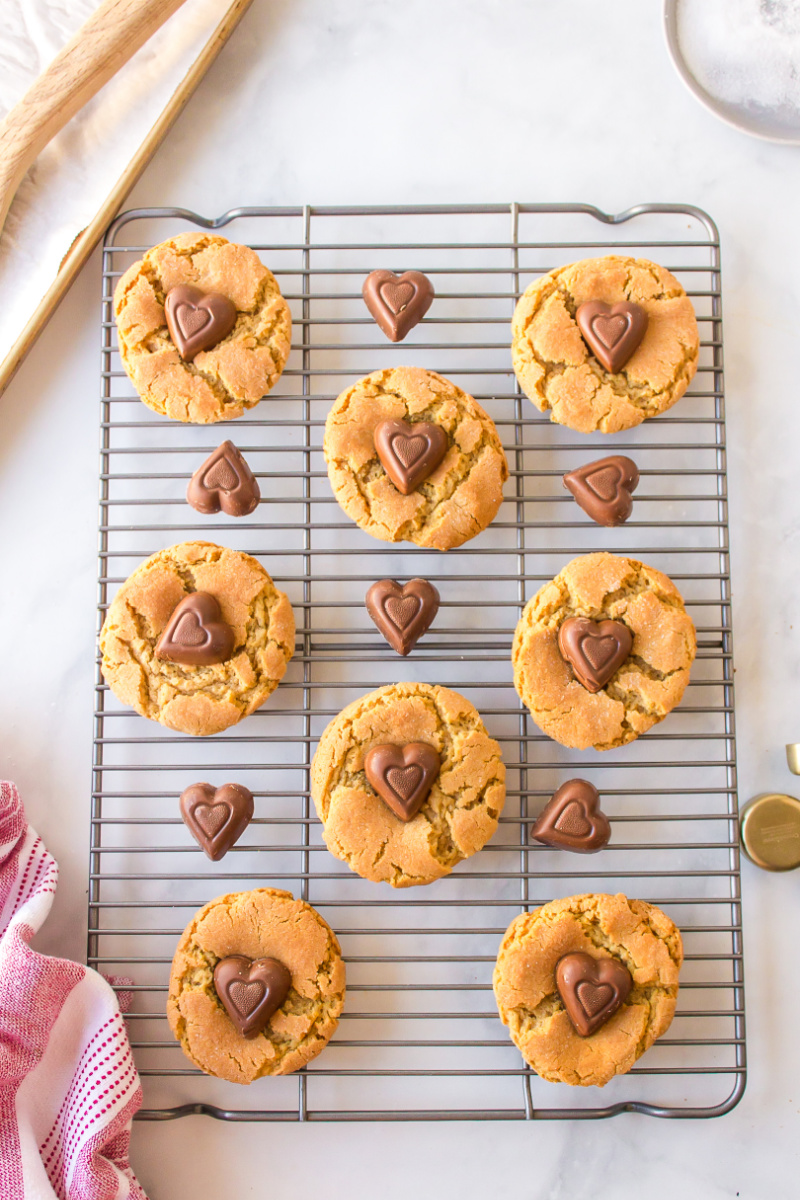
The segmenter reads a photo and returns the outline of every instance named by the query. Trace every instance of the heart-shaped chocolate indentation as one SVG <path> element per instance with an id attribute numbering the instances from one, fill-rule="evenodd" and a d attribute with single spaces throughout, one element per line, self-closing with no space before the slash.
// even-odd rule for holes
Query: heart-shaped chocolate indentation
<path id="1" fill-rule="evenodd" d="M 234 633 L 230 626 L 223 620 L 219 604 L 211 594 L 202 591 L 189 594 L 177 605 L 155 647 L 155 657 L 168 661 L 191 666 L 205 666 L 223 662 L 231 657 L 234 647 Z"/>
<path id="2" fill-rule="evenodd" d="M 379 286 L 378 291 L 384 302 L 395 317 L 405 310 L 418 291 L 410 280 L 396 279 L 398 280 L 386 280 Z"/>
<path id="3" fill-rule="evenodd" d="M 419 812 L 439 774 L 441 766 L 440 757 L 436 749 L 427 743 L 416 742 L 403 745 L 391 744 L 382 744 L 372 747 L 365 756 L 364 767 L 368 781 L 379 795 L 400 820 L 408 822 Z"/>
<path id="4" fill-rule="evenodd" d="M 440 597 L 437 589 L 424 579 L 415 578 L 401 587 L 395 580 L 385 579 L 375 582 L 368 590 L 365 601 L 367 612 L 384 638 L 395 651 L 403 656 L 407 655 L 434 620 L 439 607 Z"/>
<path id="5" fill-rule="evenodd" d="M 191 506 L 201 513 L 215 513 L 221 510 L 230 516 L 237 517 L 248 515 L 257 508 L 260 498 L 260 491 L 258 483 L 244 458 L 236 446 L 229 440 L 222 443 L 201 465 L 193 474 L 186 491 L 186 499 Z"/>
<path id="6" fill-rule="evenodd" d="M 607 957 L 596 959 L 586 952 L 576 951 L 563 956 L 556 965 L 556 986 L 570 1020 L 576 1032 L 581 1038 L 590 1036 L 609 1020 L 629 996 L 633 982 L 631 974 L 625 966 L 616 959 Z"/>
<path id="7" fill-rule="evenodd" d="M 428 440 L 421 436 L 408 437 L 398 433 L 392 440 L 392 450 L 407 471 L 412 469 L 427 451 L 429 444 Z"/>
<path id="8" fill-rule="evenodd" d="M 548 846 L 584 853 L 596 852 L 608 843 L 610 836 L 610 823 L 599 807 L 599 794 L 594 786 L 586 780 L 574 779 L 562 785 L 555 793 L 535 822 L 531 831 L 532 838 Z"/>
<path id="9" fill-rule="evenodd" d="M 571 492 L 582 509 L 598 524 L 609 527 L 617 526 L 627 520 L 632 510 L 632 493 L 639 484 L 639 472 L 635 462 L 626 456 L 608 456 L 564 474 L 562 483 Z"/>
<path id="10" fill-rule="evenodd" d="M 392 595 L 385 602 L 385 610 L 392 623 L 400 630 L 406 629 L 411 623 L 420 610 L 421 604 L 417 597 L 411 595 L 400 598 Z"/>
<path id="11" fill-rule="evenodd" d="M 208 838 L 212 838 L 219 831 L 229 818 L 231 812 L 225 804 L 210 805 L 198 804 L 194 811 L 194 816 L 198 825 Z"/>
<path id="12" fill-rule="evenodd" d="M 434 297 L 433 285 L 425 275 L 417 271 L 408 271 L 399 276 L 387 270 L 376 270 L 367 275 L 362 288 L 362 294 L 367 307 L 376 322 L 389 339 L 394 342 L 401 341 L 414 326 L 419 323 L 429 309 Z"/>
<path id="13" fill-rule="evenodd" d="M 570 663 L 576 678 L 589 692 L 596 693 L 604 687 L 629 656 L 633 645 L 633 634 L 623 622 L 612 620 L 595 621 L 588 618 L 571 617 L 563 621 L 558 630 L 558 647 L 563 658 Z"/>
<path id="14" fill-rule="evenodd" d="M 247 983 L 240 980 L 236 980 L 229 985 L 228 994 L 238 1013 L 247 1017 L 255 1010 L 264 995 L 265 989 L 263 984 L 258 981 Z"/>
<path id="15" fill-rule="evenodd" d="M 591 831 L 591 825 L 586 819 L 580 805 L 573 800 L 563 811 L 554 826 L 556 830 L 577 837 L 583 837 Z"/>
<path id="16" fill-rule="evenodd" d="M 442 426 L 429 422 L 422 422 L 411 425 L 402 420 L 386 419 L 377 424 L 374 435 L 374 445 L 380 461 L 392 483 L 405 496 L 414 491 L 418 485 L 432 474 L 442 461 L 448 449 L 448 437 Z"/>
<path id="17" fill-rule="evenodd" d="M 205 292 L 196 286 L 182 285 L 170 289 L 166 296 L 164 308 L 168 331 L 182 359 L 192 361 L 197 354 L 213 347 L 223 340 L 233 328 L 237 319 L 237 308 L 227 296 L 216 292 Z"/>
<path id="18" fill-rule="evenodd" d="M 254 1038 L 265 1028 L 273 1014 L 278 1010 L 287 997 L 292 981 L 291 973 L 283 963 L 273 958 L 262 958 L 253 960 L 241 955 L 233 955 L 219 960 L 214 970 L 214 984 L 217 994 L 229 1016 L 244 1038 Z"/>
<path id="19" fill-rule="evenodd" d="M 575 991 L 582 1008 L 590 1017 L 594 1017 L 602 1010 L 608 1006 L 615 994 L 610 984 L 596 984 L 590 981 L 585 981 L 578 984 Z"/>
<path id="20" fill-rule="evenodd" d="M 423 777 L 423 773 L 421 767 L 413 763 L 407 766 L 399 767 L 391 767 L 386 773 L 385 778 L 394 794 L 398 797 L 402 798 L 402 802 L 407 806 L 411 798 L 416 792 Z"/>
<path id="21" fill-rule="evenodd" d="M 194 838 L 212 861 L 220 860 L 238 840 L 253 817 L 254 809 L 253 795 L 248 788 L 238 784 L 226 784 L 216 789 L 209 782 L 190 785 L 180 796 L 180 809 L 183 820 Z"/>
<path id="22" fill-rule="evenodd" d="M 239 477 L 229 461 L 224 458 L 216 458 L 210 469 L 204 474 L 202 481 L 205 487 L 210 490 L 222 491 L 228 493 L 232 492 L 239 485 Z"/>
<path id="23" fill-rule="evenodd" d="M 630 359 L 644 338 L 648 323 L 648 315 L 642 307 L 632 302 L 619 302 L 612 306 L 602 301 L 590 301 L 579 305 L 575 315 L 582 337 L 602 366 L 612 374 L 617 374 Z"/>

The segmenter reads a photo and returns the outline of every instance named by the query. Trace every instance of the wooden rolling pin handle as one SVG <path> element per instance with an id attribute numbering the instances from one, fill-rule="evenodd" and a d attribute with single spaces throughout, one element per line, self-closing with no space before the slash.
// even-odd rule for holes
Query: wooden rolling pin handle
<path id="1" fill-rule="evenodd" d="M 25 174 L 39 153 L 50 140 L 182 4 L 185 0 L 104 0 L 0 125 L 0 230 L 14 195 Z"/>

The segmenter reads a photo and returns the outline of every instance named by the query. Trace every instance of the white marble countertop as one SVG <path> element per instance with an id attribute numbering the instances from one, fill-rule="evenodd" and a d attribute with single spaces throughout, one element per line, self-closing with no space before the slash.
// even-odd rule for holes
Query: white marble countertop
<path id="1" fill-rule="evenodd" d="M 796 790 L 785 764 L 783 744 L 800 736 L 795 690 L 800 644 L 793 628 L 800 576 L 797 554 L 800 508 L 796 476 L 796 362 L 800 250 L 797 235 L 799 150 L 755 141 L 718 122 L 686 93 L 667 60 L 656 2 L 438 0 L 257 0 L 132 195 L 130 205 L 180 205 L 210 214 L 247 204 L 539 201 L 587 201 L 613 213 L 640 201 L 689 202 L 709 210 L 721 228 L 726 332 L 731 527 L 741 801 L 762 790 Z M 745 862 L 743 876 L 750 1077 L 746 1095 L 734 1113 L 712 1122 L 661 1122 L 629 1115 L 603 1123 L 229 1126 L 199 1118 L 134 1128 L 133 1163 L 152 1200 L 326 1195 L 330 1198 L 509 1195 L 541 1200 L 610 1200 L 634 1193 L 708 1200 L 735 1197 L 776 1200 L 797 1195 L 800 1029 L 793 1008 L 800 986 L 794 906 L 800 904 L 800 875 L 766 876 Z M 61 864 L 60 891 L 38 948 L 81 958 L 84 952 L 95 604 L 99 254 L 94 255 L 0 404 L 0 560 L 3 565 L 0 775 L 18 783 L 31 819 Z"/>

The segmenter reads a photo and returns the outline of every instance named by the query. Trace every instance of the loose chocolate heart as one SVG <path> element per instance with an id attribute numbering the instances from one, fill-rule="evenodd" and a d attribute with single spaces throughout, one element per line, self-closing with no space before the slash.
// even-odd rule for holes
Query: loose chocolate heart
<path id="1" fill-rule="evenodd" d="M 255 1038 L 266 1026 L 272 1016 L 285 1001 L 292 983 L 291 973 L 284 964 L 273 958 L 266 957 L 253 960 L 241 955 L 233 955 L 219 960 L 214 970 L 214 985 L 218 996 L 230 1017 L 244 1038 Z"/>
<path id="2" fill-rule="evenodd" d="M 376 451 L 387 475 L 396 488 L 405 496 L 416 490 L 418 485 L 432 474 L 444 458 L 448 448 L 448 437 L 441 426 L 428 422 L 422 422 L 411 425 L 402 420 L 386 419 L 377 424 L 374 435 L 374 443 Z"/>
<path id="3" fill-rule="evenodd" d="M 627 363 L 643 340 L 648 326 L 648 315 L 641 306 L 630 302 L 621 302 L 611 306 L 601 301 L 590 301 L 580 305 L 575 313 L 577 323 L 584 340 L 594 355 L 610 373 L 615 374 Z"/>
<path id="4" fill-rule="evenodd" d="M 590 853 L 598 851 L 608 843 L 610 836 L 610 823 L 599 807 L 599 793 L 591 783 L 580 779 L 573 779 L 562 785 L 555 793 L 538 817 L 531 830 L 531 837 L 546 845 L 582 853 Z"/>
<path id="5" fill-rule="evenodd" d="M 577 1034 L 582 1037 L 590 1036 L 609 1020 L 625 1001 L 630 993 L 633 982 L 631 974 L 625 966 L 616 959 L 605 957 L 596 959 L 586 952 L 579 951 L 565 954 L 556 965 L 556 986 L 570 1020 Z"/>
<path id="6" fill-rule="evenodd" d="M 380 632 L 392 648 L 401 655 L 407 655 L 434 620 L 439 607 L 440 599 L 438 590 L 426 580 L 416 577 L 401 587 L 395 580 L 385 579 L 375 582 L 368 590 L 365 601 L 367 612 Z"/>
<path id="7" fill-rule="evenodd" d="M 260 491 L 258 483 L 241 453 L 231 441 L 227 440 L 220 445 L 201 465 L 193 474 L 187 488 L 186 497 L 188 503 L 198 511 L 206 514 L 224 511 L 228 516 L 239 517 L 248 515 L 257 508 L 260 497 Z"/>
<path id="8" fill-rule="evenodd" d="M 387 270 L 375 270 L 366 277 L 362 289 L 362 294 L 367 307 L 376 322 L 389 339 L 394 342 L 401 341 L 413 327 L 420 322 L 430 307 L 434 297 L 434 288 L 429 279 L 419 271 L 408 271 L 398 276 Z"/>
<path id="9" fill-rule="evenodd" d="M 631 653 L 633 636 L 629 628 L 622 622 L 613 620 L 594 621 L 588 618 L 572 617 L 563 621 L 558 630 L 558 647 L 563 658 L 569 662 L 578 681 L 591 693 L 599 692 L 609 681 Z"/>
<path id="10" fill-rule="evenodd" d="M 639 484 L 639 472 L 635 463 L 628 457 L 619 455 L 598 459 L 563 475 L 563 484 L 571 492 L 582 509 L 598 524 L 611 527 L 624 523 L 631 514 L 633 503 L 631 494 Z"/>
<path id="11" fill-rule="evenodd" d="M 253 817 L 254 809 L 253 795 L 245 786 L 237 784 L 226 784 L 216 789 L 209 783 L 196 783 L 184 790 L 180 797 L 180 809 L 183 820 L 194 838 L 212 861 L 220 860 L 238 840 Z"/>
<path id="12" fill-rule="evenodd" d="M 196 286 L 182 285 L 170 289 L 167 293 L 164 307 L 167 326 L 171 337 L 181 357 L 186 361 L 192 361 L 197 354 L 213 347 L 223 340 L 236 324 L 237 308 L 226 295 L 215 292 L 205 292 Z"/>
<path id="13" fill-rule="evenodd" d="M 188 666 L 207 666 L 225 661 L 231 657 L 234 647 L 234 632 L 222 618 L 221 610 L 216 598 L 208 593 L 200 591 L 188 595 L 181 600 L 173 612 L 156 645 L 155 657 Z"/>
<path id="14" fill-rule="evenodd" d="M 400 820 L 408 822 L 419 812 L 440 772 L 441 765 L 439 753 L 427 743 L 414 742 L 402 745 L 392 744 L 382 744 L 372 747 L 365 756 L 364 768 L 368 781 L 379 795 Z"/>

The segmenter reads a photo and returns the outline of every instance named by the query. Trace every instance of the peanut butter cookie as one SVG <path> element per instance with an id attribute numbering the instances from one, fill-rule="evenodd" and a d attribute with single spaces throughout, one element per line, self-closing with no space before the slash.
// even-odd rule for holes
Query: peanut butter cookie
<path id="1" fill-rule="evenodd" d="M 210 233 L 188 232 L 157 245 L 124 273 L 117 284 L 114 299 L 120 354 L 125 369 L 144 403 L 155 411 L 179 421 L 204 424 L 233 419 L 255 404 L 274 387 L 284 368 L 291 346 L 291 314 L 273 275 L 250 248 Z M 164 303 L 170 290 L 187 287 L 228 298 L 236 308 L 235 324 L 218 343 L 185 360 L 169 333 Z"/>
<path id="2" fill-rule="evenodd" d="M 193 735 L 209 735 L 225 729 L 257 709 L 276 688 L 294 651 L 295 625 L 290 603 L 255 557 L 207 542 L 188 542 L 160 551 L 141 564 L 119 589 L 108 610 L 100 638 L 103 675 L 117 698 L 140 713 L 174 730 Z M 223 622 L 232 632 L 232 653 L 223 661 L 188 666 L 157 655 L 157 649 L 178 605 L 197 592 L 211 596 L 218 604 Z"/>
<path id="3" fill-rule="evenodd" d="M 505 455 L 493 421 L 474 399 L 441 375 L 417 367 L 374 372 L 340 394 L 327 417 L 324 450 L 331 485 L 341 507 L 364 531 L 386 542 L 410 541 L 420 546 L 446 550 L 460 545 L 485 529 L 495 517 L 502 502 L 502 487 L 509 474 Z M 447 435 L 447 448 L 438 466 L 407 495 L 398 490 L 381 463 L 375 443 L 377 425 L 392 420 L 416 424 L 429 423 L 441 427 Z"/>
<path id="4" fill-rule="evenodd" d="M 495 832 L 505 798 L 505 769 L 497 742 L 490 738 L 477 711 L 465 698 L 446 688 L 418 683 L 401 683 L 380 688 L 347 706 L 324 730 L 311 767 L 311 790 L 328 849 L 364 879 L 404 887 L 426 884 L 451 872 L 456 864 L 480 850 Z M 421 743 L 431 746 L 440 754 L 440 770 L 420 810 L 409 821 L 400 819 L 367 781 L 364 760 L 372 747 L 389 744 L 399 747 Z"/>
<path id="5" fill-rule="evenodd" d="M 248 1084 L 261 1077 L 289 1074 L 303 1067 L 324 1049 L 337 1027 L 345 997 L 345 968 L 337 938 L 322 917 L 308 904 L 285 891 L 264 888 L 221 896 L 205 905 L 191 920 L 178 943 L 170 976 L 167 1015 L 171 1029 L 187 1057 L 205 1072 L 234 1083 Z M 255 962 L 266 957 L 283 965 L 292 977 L 287 996 L 256 1036 L 244 1036 L 230 1018 L 213 982 L 216 965 L 234 955 Z M 242 1007 L 245 1012 L 254 1005 L 245 995 Z"/>
<path id="6" fill-rule="evenodd" d="M 683 952 L 681 934 L 667 914 L 647 902 L 627 899 L 624 895 L 587 894 L 552 901 L 530 913 L 521 914 L 510 924 L 501 944 L 492 981 L 499 1015 L 527 1063 L 545 1080 L 579 1086 L 603 1086 L 616 1075 L 627 1073 L 644 1052 L 669 1028 L 675 1011 Z M 601 965 L 610 959 L 630 972 L 630 990 L 610 1017 L 590 1036 L 581 1036 L 572 1023 L 557 983 L 556 968 L 566 955 L 587 955 Z M 608 984 L 589 984 L 593 991 L 584 1001 L 590 1011 L 596 1005 L 601 987 L 609 991 Z"/>
<path id="7" fill-rule="evenodd" d="M 582 261 L 554 270 L 533 282 L 520 297 L 512 322 L 512 356 L 515 373 L 524 392 L 541 411 L 550 411 L 552 421 L 585 433 L 596 431 L 611 433 L 631 428 L 671 407 L 685 392 L 696 371 L 699 351 L 699 334 L 693 307 L 682 286 L 665 268 L 646 260 L 613 255 Z M 617 373 L 610 373 L 598 360 L 583 337 L 575 315 L 580 306 L 594 301 L 613 306 L 637 305 L 647 316 L 646 330 L 639 346 Z"/>
<path id="8" fill-rule="evenodd" d="M 677 589 L 665 575 L 635 560 L 597 552 L 573 560 L 529 601 L 516 628 L 512 652 L 515 687 L 539 727 L 557 742 L 574 749 L 608 750 L 629 743 L 664 718 L 682 698 L 696 651 L 696 632 Z M 633 637 L 630 652 L 608 681 L 595 692 L 583 685 L 559 648 L 559 629 L 567 619 L 578 617 L 597 622 L 620 622 Z"/>

